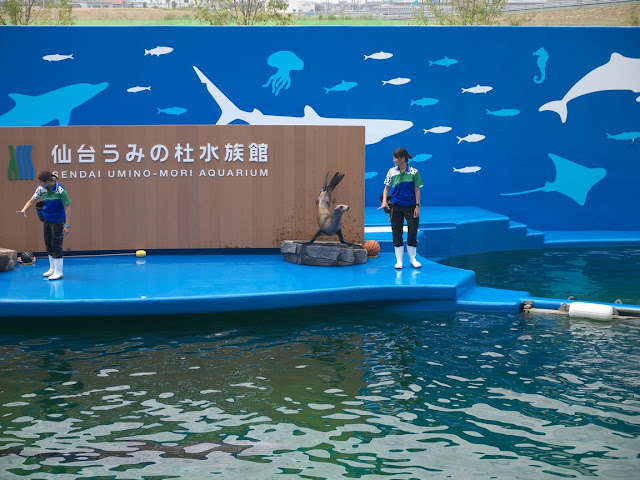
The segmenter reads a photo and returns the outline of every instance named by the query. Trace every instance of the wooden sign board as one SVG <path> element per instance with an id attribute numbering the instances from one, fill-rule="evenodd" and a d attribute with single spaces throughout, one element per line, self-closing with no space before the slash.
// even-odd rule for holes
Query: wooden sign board
<path id="1" fill-rule="evenodd" d="M 364 127 L 306 126 L 256 126 L 242 125 L 220 126 L 197 125 L 193 126 L 104 126 L 0 128 L 1 188 L 5 198 L 1 205 L 0 246 L 17 250 L 44 251 L 42 229 L 34 208 L 30 209 L 26 219 L 16 214 L 38 187 L 37 175 L 42 169 L 57 172 L 59 182 L 67 191 L 71 200 L 71 233 L 64 240 L 64 251 L 93 251 L 149 249 L 249 248 L 274 248 L 286 239 L 310 239 L 317 230 L 315 203 L 327 173 L 331 176 L 339 170 L 346 176 L 334 191 L 333 202 L 347 204 L 352 209 L 344 215 L 342 225 L 346 241 L 361 243 L 364 239 Z"/>

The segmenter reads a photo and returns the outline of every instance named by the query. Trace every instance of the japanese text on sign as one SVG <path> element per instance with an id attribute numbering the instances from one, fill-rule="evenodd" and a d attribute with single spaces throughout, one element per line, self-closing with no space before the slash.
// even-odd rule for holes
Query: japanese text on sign
<path id="1" fill-rule="evenodd" d="M 141 163 L 143 159 L 148 157 L 154 162 L 166 162 L 171 155 L 178 163 L 194 163 L 198 161 L 208 163 L 213 160 L 220 161 L 222 153 L 219 146 L 209 143 L 195 147 L 189 143 L 183 144 L 179 143 L 170 148 L 162 144 L 153 145 L 146 153 L 142 147 L 135 144 L 127 144 L 127 151 L 122 156 L 122 160 L 131 163 Z M 54 164 L 71 164 L 74 160 L 74 153 L 78 163 L 85 164 L 94 163 L 101 161 L 108 164 L 112 164 L 121 161 L 121 151 L 116 144 L 103 144 L 101 154 L 97 155 L 94 147 L 83 144 L 74 151 L 65 144 L 54 146 L 51 153 Z M 268 144 L 254 142 L 248 145 L 246 150 L 244 144 L 232 144 L 228 143 L 224 145 L 224 162 L 251 162 L 266 163 L 268 159 Z"/>

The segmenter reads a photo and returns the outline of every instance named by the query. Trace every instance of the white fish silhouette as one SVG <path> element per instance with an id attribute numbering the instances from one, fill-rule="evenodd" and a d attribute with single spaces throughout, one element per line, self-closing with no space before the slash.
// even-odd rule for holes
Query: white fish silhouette
<path id="1" fill-rule="evenodd" d="M 149 50 L 145 50 L 145 56 L 148 55 L 152 55 L 158 56 L 167 54 L 172 52 L 173 48 L 172 47 L 158 46 L 154 48 Z"/>
<path id="2" fill-rule="evenodd" d="M 127 89 L 127 92 L 132 93 L 136 93 L 147 90 L 150 91 L 151 91 L 151 86 L 146 87 L 136 86 L 137 87 L 132 87 Z"/>
<path id="3" fill-rule="evenodd" d="M 455 137 L 458 138 L 458 144 L 459 144 L 463 141 L 469 142 L 471 143 L 478 142 L 487 138 L 483 135 L 473 133 L 475 134 L 470 134 L 465 137 Z"/>
<path id="4" fill-rule="evenodd" d="M 466 167 L 458 169 L 457 170 L 454 166 L 452 171 L 459 173 L 475 173 L 481 170 L 481 167 L 477 166 L 466 166 Z"/>
<path id="5" fill-rule="evenodd" d="M 452 130 L 452 127 L 444 126 L 437 126 L 439 127 L 434 127 L 430 129 L 422 129 L 424 130 L 424 134 L 431 133 L 440 134 L 448 132 Z"/>
<path id="6" fill-rule="evenodd" d="M 383 81 L 383 86 L 386 84 L 397 85 L 401 85 L 409 83 L 412 80 L 409 78 L 403 78 L 399 77 L 388 81 Z"/>
<path id="7" fill-rule="evenodd" d="M 366 55 L 364 56 L 364 60 L 371 58 L 372 59 L 379 60 L 383 60 L 391 58 L 394 54 L 380 51 L 371 55 Z"/>
<path id="8" fill-rule="evenodd" d="M 481 93 L 486 93 L 492 90 L 493 88 L 494 87 L 486 86 L 481 86 L 478 84 L 477 86 L 465 89 L 466 88 L 462 88 L 462 93 L 463 93 L 467 92 L 476 94 Z"/>
<path id="9" fill-rule="evenodd" d="M 60 61 L 68 59 L 74 59 L 73 54 L 69 55 L 53 54 L 49 55 L 46 55 L 42 57 L 44 61 L 45 60 L 50 62 L 53 61 Z"/>

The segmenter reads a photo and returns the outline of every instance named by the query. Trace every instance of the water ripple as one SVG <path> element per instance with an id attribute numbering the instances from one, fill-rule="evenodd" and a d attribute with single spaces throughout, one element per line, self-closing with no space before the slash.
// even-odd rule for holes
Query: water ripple
<path id="1" fill-rule="evenodd" d="M 359 309 L 327 324 L 325 313 L 279 312 L 272 317 L 244 323 L 232 315 L 217 321 L 239 326 L 217 330 L 203 322 L 182 331 L 166 330 L 104 337 L 72 333 L 33 340 L 17 331 L 4 337 L 0 346 L 0 360 L 6 367 L 0 376 L 0 478 L 67 479 L 98 477 L 119 479 L 178 478 L 328 478 L 554 478 L 631 478 L 640 467 L 640 388 L 638 380 L 640 327 L 623 321 L 604 326 L 567 321 L 566 317 L 522 318 L 518 316 L 459 313 L 407 314 L 401 323 L 375 311 Z"/>

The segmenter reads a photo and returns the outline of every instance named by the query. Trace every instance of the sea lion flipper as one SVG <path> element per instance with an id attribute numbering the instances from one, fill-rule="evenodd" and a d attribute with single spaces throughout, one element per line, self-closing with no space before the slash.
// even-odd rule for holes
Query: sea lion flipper
<path id="1" fill-rule="evenodd" d="M 357 246 L 358 244 L 351 243 L 344 240 L 341 229 L 339 229 L 336 233 L 339 238 L 340 242 L 348 246 Z"/>
<path id="2" fill-rule="evenodd" d="M 322 233 L 322 229 L 318 230 L 311 240 L 302 244 L 303 245 L 308 245 L 314 243 L 314 242 Z"/>
<path id="3" fill-rule="evenodd" d="M 326 189 L 330 192 L 332 192 L 334 188 L 338 185 L 343 178 L 344 178 L 345 174 L 338 172 L 336 172 L 331 180 L 329 185 Z M 325 188 L 326 186 L 326 180 L 325 182 Z"/>

